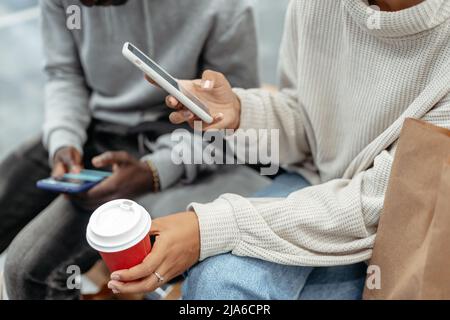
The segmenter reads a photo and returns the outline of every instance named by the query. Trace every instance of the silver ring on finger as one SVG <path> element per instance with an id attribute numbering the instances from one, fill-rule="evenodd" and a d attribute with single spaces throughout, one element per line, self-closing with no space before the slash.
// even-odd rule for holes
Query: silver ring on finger
<path id="1" fill-rule="evenodd" d="M 152 273 L 156 276 L 158 283 L 160 283 L 164 282 L 164 278 L 163 275 L 162 277 L 160 273 L 156 272 Z"/>

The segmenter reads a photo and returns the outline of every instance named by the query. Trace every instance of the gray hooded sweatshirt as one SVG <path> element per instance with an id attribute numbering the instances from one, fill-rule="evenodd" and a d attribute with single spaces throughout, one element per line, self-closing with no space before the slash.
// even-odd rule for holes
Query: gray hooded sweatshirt
<path id="1" fill-rule="evenodd" d="M 128 126 L 135 126 L 145 121 L 152 121 L 168 113 L 164 104 L 165 92 L 151 86 L 143 79 L 143 74 L 121 55 L 122 45 L 129 40 L 160 64 L 177 79 L 192 79 L 200 77 L 203 70 L 212 69 L 224 73 L 234 87 L 252 88 L 258 86 L 257 45 L 254 17 L 251 0 L 133 0 L 122 6 L 96 7 L 83 7 L 78 0 L 41 0 L 42 18 L 42 35 L 45 53 L 45 70 L 47 77 L 45 92 L 44 144 L 47 148 L 51 159 L 58 149 L 65 146 L 73 146 L 82 152 L 82 148 L 87 139 L 87 129 L 92 119 Z M 160 173 L 162 188 L 172 185 L 184 172 L 185 168 L 177 167 L 170 163 L 170 144 L 162 143 L 151 157 Z M 81 8 L 79 29 L 76 23 L 78 8 Z"/>

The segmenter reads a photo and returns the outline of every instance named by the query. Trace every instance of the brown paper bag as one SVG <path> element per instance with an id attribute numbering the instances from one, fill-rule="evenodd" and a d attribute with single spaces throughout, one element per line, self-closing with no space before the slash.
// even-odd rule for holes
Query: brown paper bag
<path id="1" fill-rule="evenodd" d="M 385 199 L 384 208 L 380 221 L 364 293 L 364 299 L 450 299 L 450 136 L 450 131 L 418 120 L 407 119 L 403 127 L 398 146 Z M 378 287 L 376 277 L 379 277 Z"/>

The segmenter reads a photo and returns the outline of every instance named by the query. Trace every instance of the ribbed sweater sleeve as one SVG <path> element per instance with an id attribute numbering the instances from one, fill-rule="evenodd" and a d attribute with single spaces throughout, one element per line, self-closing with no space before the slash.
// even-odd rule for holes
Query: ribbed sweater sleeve
<path id="1" fill-rule="evenodd" d="M 201 232 L 201 259 L 230 251 L 234 254 L 258 258 L 282 264 L 293 265 L 320 266 L 343 265 L 364 261 L 371 257 L 372 249 L 388 183 L 395 150 L 395 143 L 392 148 L 384 151 L 377 156 L 372 167 L 365 171 L 359 173 L 351 179 L 337 179 L 295 192 L 283 199 L 247 199 L 237 195 L 226 194 L 210 204 L 191 203 L 191 208 L 197 213 Z M 448 96 L 437 106 L 423 117 L 425 121 L 450 129 L 450 100 Z"/>

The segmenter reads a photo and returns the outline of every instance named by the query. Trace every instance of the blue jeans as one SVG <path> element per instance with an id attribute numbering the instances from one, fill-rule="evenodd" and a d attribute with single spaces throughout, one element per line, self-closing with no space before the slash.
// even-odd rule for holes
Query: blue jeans
<path id="1" fill-rule="evenodd" d="M 365 280 L 367 266 L 364 262 L 347 266 L 325 267 L 307 267 L 282 265 L 257 259 L 237 256 L 230 254 L 223 254 L 206 259 L 188 271 L 186 280 L 183 287 L 183 299 L 190 300 L 218 299 L 231 300 L 256 300 L 271 299 L 294 300 L 298 299 L 305 300 L 356 300 L 361 298 Z M 308 182 L 302 177 L 296 174 L 284 174 L 276 178 L 271 186 L 257 193 L 256 197 L 284 197 L 292 192 L 309 186 Z"/>

